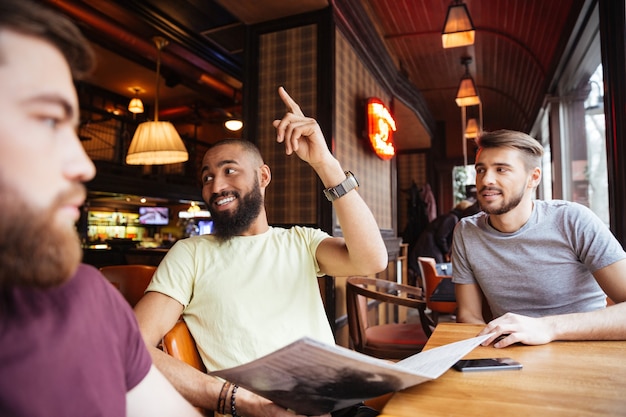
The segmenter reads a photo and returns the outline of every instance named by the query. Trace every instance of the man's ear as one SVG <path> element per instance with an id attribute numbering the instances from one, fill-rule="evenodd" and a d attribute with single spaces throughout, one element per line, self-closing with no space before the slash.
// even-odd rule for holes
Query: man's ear
<path id="1" fill-rule="evenodd" d="M 260 167 L 260 174 L 259 179 L 261 188 L 265 188 L 270 184 L 271 180 L 271 171 L 268 165 L 264 164 Z"/>
<path id="2" fill-rule="evenodd" d="M 535 167 L 532 171 L 529 179 L 529 183 L 528 184 L 529 188 L 536 188 L 540 184 L 542 171 L 541 173 L 541 168 L 537 167 Z"/>

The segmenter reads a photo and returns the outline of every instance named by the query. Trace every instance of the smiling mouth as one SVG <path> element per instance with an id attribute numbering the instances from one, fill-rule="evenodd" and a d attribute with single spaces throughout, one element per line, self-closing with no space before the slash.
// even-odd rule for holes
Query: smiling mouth
<path id="1" fill-rule="evenodd" d="M 209 202 L 209 204 L 218 208 L 226 206 L 233 202 L 238 198 L 238 194 L 235 192 L 224 192 L 212 195 Z"/>
<path id="2" fill-rule="evenodd" d="M 227 204 L 233 201 L 235 201 L 236 198 L 233 196 L 229 196 L 231 197 L 224 198 L 216 201 L 215 204 L 218 206 L 222 206 Z"/>
<path id="3" fill-rule="evenodd" d="M 480 194 L 483 198 L 487 198 L 487 199 L 502 195 L 502 193 L 500 190 L 488 189 L 484 189 L 486 190 L 482 190 Z"/>

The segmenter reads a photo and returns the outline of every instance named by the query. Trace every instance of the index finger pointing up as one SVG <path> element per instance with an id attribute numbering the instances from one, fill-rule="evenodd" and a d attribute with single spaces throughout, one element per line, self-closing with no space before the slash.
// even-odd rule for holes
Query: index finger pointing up
<path id="1" fill-rule="evenodd" d="M 279 95 L 282 100 L 287 107 L 289 112 L 299 116 L 304 116 L 303 112 L 299 106 L 291 97 L 281 85 L 278 90 Z"/>

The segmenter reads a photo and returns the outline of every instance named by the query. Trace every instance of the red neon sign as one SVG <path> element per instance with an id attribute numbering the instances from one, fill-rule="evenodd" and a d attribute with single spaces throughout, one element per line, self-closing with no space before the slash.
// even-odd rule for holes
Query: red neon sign
<path id="1" fill-rule="evenodd" d="M 377 156 L 384 160 L 391 159 L 395 154 L 395 148 L 393 142 L 393 132 L 396 131 L 396 124 L 388 109 L 380 99 L 376 98 L 369 98 L 367 101 L 367 133 L 370 144 Z"/>

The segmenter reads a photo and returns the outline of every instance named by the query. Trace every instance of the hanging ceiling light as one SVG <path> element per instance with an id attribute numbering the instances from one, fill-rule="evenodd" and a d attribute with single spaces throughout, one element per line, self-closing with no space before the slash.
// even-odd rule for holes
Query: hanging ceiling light
<path id="1" fill-rule="evenodd" d="M 482 133 L 483 118 L 482 103 L 480 103 L 476 106 L 461 106 L 462 126 L 464 126 L 463 139 L 463 146 L 464 166 L 468 165 L 467 144 L 468 140 L 475 139 L 481 135 Z"/>
<path id="2" fill-rule="evenodd" d="M 476 118 L 470 118 L 467 123 L 467 126 L 465 132 L 465 137 L 468 139 L 475 139 L 478 135 L 479 130 L 478 125 Z"/>
<path id="3" fill-rule="evenodd" d="M 474 81 L 469 72 L 468 66 L 472 61 L 472 57 L 461 57 L 461 63 L 465 66 L 466 70 L 465 74 L 462 76 L 459 87 L 456 97 L 456 102 L 459 107 L 467 106 L 471 106 L 480 104 L 480 99 L 478 95 Z"/>
<path id="4" fill-rule="evenodd" d="M 225 121 L 224 125 L 228 130 L 233 131 L 239 131 L 243 126 L 243 122 L 239 119 L 234 117 L 230 119 L 226 121 Z"/>
<path id="5" fill-rule="evenodd" d="M 468 11 L 466 5 L 459 0 L 454 0 L 448 9 L 442 32 L 442 43 L 444 48 L 450 48 L 474 44 L 475 32 L 474 26 Z"/>
<path id="6" fill-rule="evenodd" d="M 180 136 L 171 123 L 158 120 L 158 102 L 160 78 L 160 66 L 161 50 L 169 43 L 163 38 L 155 36 L 154 40 L 157 50 L 156 82 L 154 112 L 154 121 L 150 121 L 142 123 L 138 126 L 132 139 L 126 159 L 126 164 L 137 165 L 147 165 L 168 164 L 184 162 L 188 160 L 188 154 L 184 144 Z"/>
<path id="7" fill-rule="evenodd" d="M 128 109 L 130 112 L 135 114 L 144 112 L 144 107 L 143 103 L 139 97 L 138 96 L 140 90 L 141 89 L 136 87 L 132 89 L 135 93 L 135 95 L 131 100 L 128 106 Z"/>

